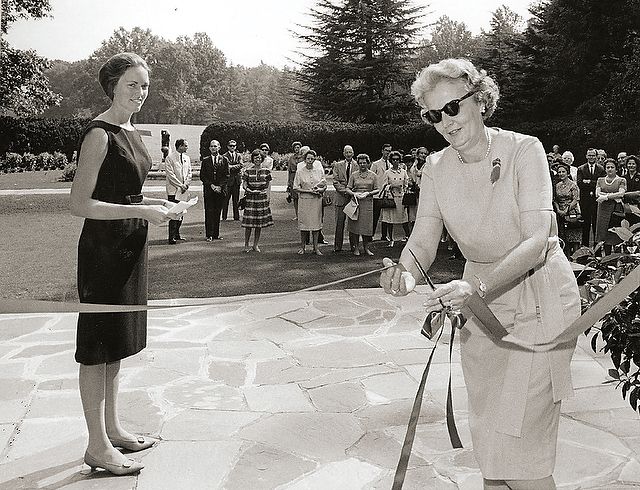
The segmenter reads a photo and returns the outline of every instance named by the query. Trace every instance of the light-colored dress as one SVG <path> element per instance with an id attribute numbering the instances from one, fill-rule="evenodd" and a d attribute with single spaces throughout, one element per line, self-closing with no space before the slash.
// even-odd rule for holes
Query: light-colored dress
<path id="1" fill-rule="evenodd" d="M 621 197 L 615 200 L 611 199 L 598 203 L 596 229 L 596 242 L 604 241 L 606 244 L 615 245 L 621 243 L 621 239 L 614 233 L 608 231 L 610 227 L 620 226 L 624 212 L 624 208 Z M 611 182 L 605 177 L 598 177 L 596 187 L 600 188 L 603 193 L 615 193 L 627 189 L 627 183 L 625 178 L 617 176 Z"/>
<path id="2" fill-rule="evenodd" d="M 409 184 L 410 188 L 417 189 L 418 193 L 416 203 L 416 205 L 407 206 L 407 216 L 409 222 L 415 222 L 417 213 L 417 209 L 419 200 L 419 196 L 420 182 L 422 171 L 423 166 L 418 167 L 417 159 L 408 170 Z"/>
<path id="3" fill-rule="evenodd" d="M 389 168 L 385 173 L 382 182 L 382 186 L 387 186 L 388 192 L 390 192 L 396 204 L 396 208 L 383 208 L 381 214 L 381 220 L 386 223 L 395 224 L 402 224 L 407 222 L 408 218 L 406 209 L 402 204 L 402 199 L 408 185 L 409 179 L 406 170 L 402 168 L 395 169 Z"/>
<path id="4" fill-rule="evenodd" d="M 570 362 L 576 341 L 561 344 L 549 352 L 535 353 L 492 338 L 472 315 L 467 314 L 468 320 L 461 332 L 461 350 L 462 366 L 469 399 L 469 422 L 475 456 L 486 479 L 537 479 L 551 475 L 554 469 L 560 406 L 560 400 L 572 394 Z M 552 210 L 552 187 L 543 146 L 536 138 L 493 128 L 491 153 L 480 162 L 462 164 L 451 147 L 429 157 L 421 178 L 421 194 L 416 225 L 425 217 L 441 219 L 467 259 L 463 278 L 473 284 L 475 274 L 485 277 L 508 252 L 521 242 L 521 216 L 529 211 Z M 487 295 L 488 305 L 507 330 L 527 341 L 549 341 L 580 315 L 580 300 L 576 281 L 570 265 L 559 245 L 553 220 L 546 256 L 543 263 L 511 283 Z M 491 160 L 501 158 L 501 176 L 493 186 L 490 181 Z M 536 303 L 540 305 L 538 317 Z"/>
<path id="5" fill-rule="evenodd" d="M 369 196 L 358 200 L 358 220 L 353 220 L 348 217 L 348 231 L 354 234 L 369 237 L 373 235 L 373 197 Z M 378 178 L 376 174 L 370 170 L 363 174 L 359 171 L 353 172 L 350 177 L 347 187 L 354 192 L 370 192 L 376 189 L 376 185 Z"/>
<path id="6" fill-rule="evenodd" d="M 317 231 L 322 229 L 322 196 L 304 192 L 298 192 L 298 226 L 300 231 Z M 323 181 L 326 185 L 325 175 L 323 170 L 314 165 L 311 170 L 307 169 L 306 165 L 299 165 L 294 180 L 293 189 L 305 189 L 309 190 L 316 186 Z"/>

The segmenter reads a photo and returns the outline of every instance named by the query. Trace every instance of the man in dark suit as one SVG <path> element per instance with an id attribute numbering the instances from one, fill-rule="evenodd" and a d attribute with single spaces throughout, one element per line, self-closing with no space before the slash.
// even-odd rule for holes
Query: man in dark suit
<path id="1" fill-rule="evenodd" d="M 242 167 L 243 167 L 242 157 L 236 150 L 236 140 L 230 140 L 227 145 L 228 151 L 223 155 L 229 170 L 229 178 L 227 183 L 228 191 L 225 203 L 222 210 L 222 221 L 227 219 L 229 201 L 232 200 L 233 210 L 233 216 L 236 221 L 240 219 L 238 204 L 240 191 Z"/>
<path id="2" fill-rule="evenodd" d="M 221 216 L 223 208 L 228 202 L 227 182 L 229 177 L 229 171 L 226 160 L 219 154 L 220 148 L 220 143 L 215 139 L 210 142 L 209 148 L 211 155 L 204 158 L 201 165 L 200 178 L 203 184 L 204 205 L 205 217 L 205 229 L 206 241 L 219 240 L 223 240 L 219 233 Z"/>
<path id="3" fill-rule="evenodd" d="M 595 235 L 597 216 L 597 206 L 595 192 L 596 185 L 598 177 L 604 177 L 606 173 L 602 165 L 596 163 L 597 153 L 595 149 L 589 148 L 586 153 L 587 162 L 579 167 L 577 171 L 577 182 L 580 192 L 580 204 L 583 221 L 582 228 L 582 245 L 589 246 L 591 229 Z"/>
<path id="4" fill-rule="evenodd" d="M 333 170 L 333 184 L 336 191 L 335 200 L 335 219 L 336 227 L 335 231 L 334 250 L 336 252 L 342 251 L 344 231 L 346 216 L 343 211 L 346 204 L 351 200 L 351 196 L 346 193 L 348 182 L 351 174 L 358 169 L 357 163 L 354 159 L 354 150 L 350 145 L 346 145 L 343 150 L 344 159 L 335 164 Z M 350 233 L 349 239 L 351 246 L 354 247 L 354 240 Z"/>

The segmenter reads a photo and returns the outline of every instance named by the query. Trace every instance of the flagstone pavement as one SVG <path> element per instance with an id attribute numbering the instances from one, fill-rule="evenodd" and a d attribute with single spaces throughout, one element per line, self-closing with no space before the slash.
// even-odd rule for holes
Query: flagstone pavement
<path id="1" fill-rule="evenodd" d="M 120 407 L 123 421 L 128 429 L 162 438 L 154 448 L 132 455 L 146 465 L 138 476 L 117 477 L 100 470 L 93 472 L 81 462 L 87 437 L 77 385 L 77 365 L 73 359 L 76 316 L 71 314 L 0 315 L 0 489 L 279 489 L 390 489 L 416 388 L 433 343 L 418 334 L 423 317 L 419 294 L 395 299 L 376 289 L 216 298 L 210 305 L 150 311 L 148 348 L 123 362 Z M 593 353 L 583 336 L 571 363 L 577 395 L 563 404 L 555 477 L 560 489 L 640 489 L 640 419 L 607 381 L 608 357 Z M 481 489 L 481 477 L 472 453 L 467 421 L 467 405 L 456 340 L 452 368 L 454 407 L 464 449 L 451 449 L 445 423 L 445 404 L 448 373 L 448 346 L 438 346 L 428 384 L 404 489 Z"/>

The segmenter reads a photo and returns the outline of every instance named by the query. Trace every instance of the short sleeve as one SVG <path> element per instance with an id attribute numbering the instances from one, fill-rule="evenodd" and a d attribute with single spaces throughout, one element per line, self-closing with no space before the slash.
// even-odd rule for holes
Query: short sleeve
<path id="1" fill-rule="evenodd" d="M 622 190 L 626 192 L 627 188 L 627 183 L 626 178 L 622 177 L 620 179 L 619 187 L 619 191 Z"/>
<path id="2" fill-rule="evenodd" d="M 537 138 L 528 137 L 520 144 L 520 148 L 515 154 L 515 163 L 517 184 L 516 189 L 516 197 L 520 213 L 529 211 L 552 210 L 552 201 L 553 195 L 551 178 L 549 172 L 547 159 L 543 146 Z"/>
<path id="3" fill-rule="evenodd" d="M 442 214 L 436 196 L 433 173 L 436 169 L 435 157 L 440 158 L 443 152 L 440 152 L 434 155 L 430 155 L 427 160 L 422 169 L 420 184 L 420 189 L 416 219 L 424 217 L 434 218 L 442 220 Z"/>

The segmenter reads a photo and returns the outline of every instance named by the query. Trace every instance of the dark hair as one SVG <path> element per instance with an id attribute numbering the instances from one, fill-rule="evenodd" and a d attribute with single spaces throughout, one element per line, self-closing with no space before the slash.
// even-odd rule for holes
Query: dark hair
<path id="1" fill-rule="evenodd" d="M 392 158 L 398 158 L 401 163 L 402 161 L 402 155 L 399 151 L 395 150 L 396 151 L 391 151 L 388 156 L 389 161 L 391 161 Z"/>
<path id="2" fill-rule="evenodd" d="M 370 164 L 371 162 L 369 155 L 365 153 L 362 153 L 357 155 L 356 160 L 357 161 L 361 159 L 365 159 L 367 162 L 367 164 Z"/>
<path id="3" fill-rule="evenodd" d="M 148 72 L 150 71 L 148 66 L 144 59 L 135 53 L 123 52 L 113 56 L 106 61 L 100 69 L 98 77 L 100 85 L 107 96 L 112 100 L 115 86 L 126 70 L 132 67 L 142 66 Z"/>
<path id="4" fill-rule="evenodd" d="M 254 149 L 251 153 L 250 161 L 253 163 L 254 163 L 254 159 L 257 155 L 258 156 L 260 157 L 260 161 L 263 162 L 264 160 L 264 158 L 260 149 Z"/>
<path id="5" fill-rule="evenodd" d="M 390 143 L 386 143 L 382 145 L 381 149 L 384 150 L 386 148 L 392 148 L 392 145 Z"/>
<path id="6" fill-rule="evenodd" d="M 633 160 L 636 164 L 637 167 L 640 162 L 637 156 L 632 154 L 633 155 L 628 155 L 625 160 L 625 164 L 628 164 L 629 160 Z"/>
<path id="7" fill-rule="evenodd" d="M 314 150 L 310 149 L 304 154 L 304 158 L 306 159 L 307 155 L 311 154 L 315 157 L 317 157 L 317 154 Z"/>
<path id="8" fill-rule="evenodd" d="M 180 138 L 175 141 L 175 146 L 176 150 L 185 143 L 185 139 Z"/>
<path id="9" fill-rule="evenodd" d="M 607 157 L 603 163 L 603 164 L 606 169 L 606 165 L 609 163 L 613 164 L 617 171 L 617 161 L 614 159 L 609 157 L 608 159 Z"/>

